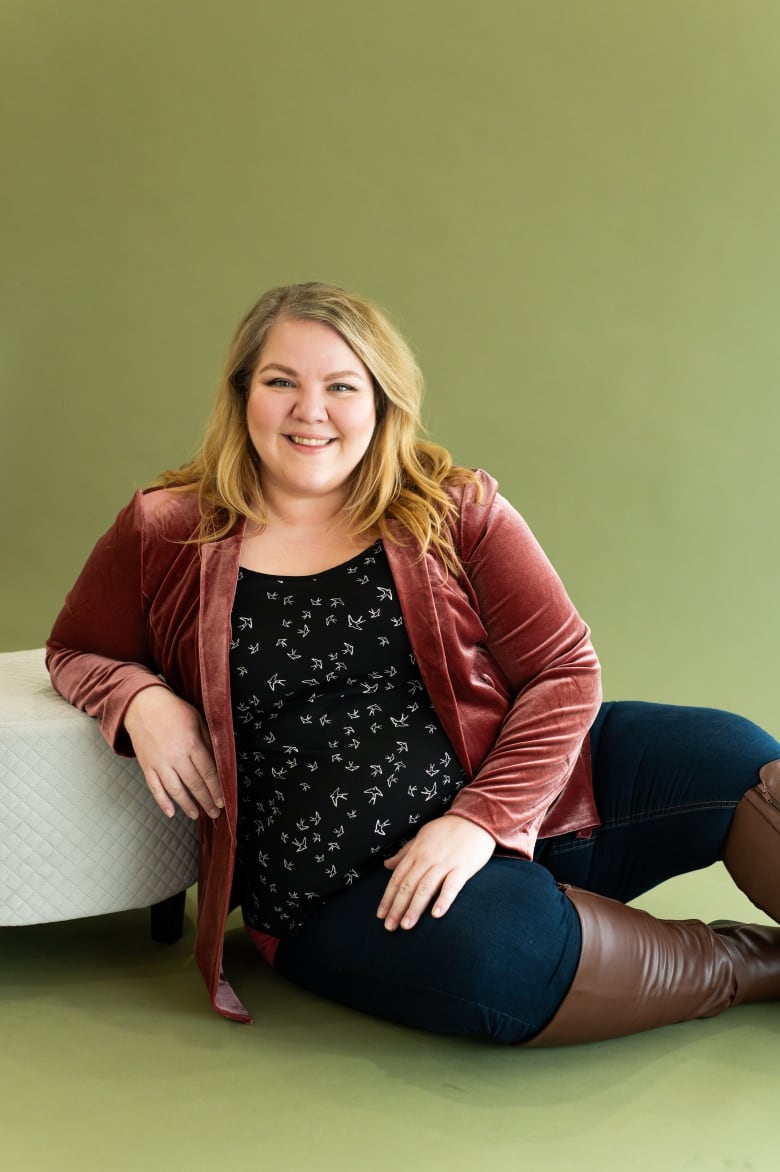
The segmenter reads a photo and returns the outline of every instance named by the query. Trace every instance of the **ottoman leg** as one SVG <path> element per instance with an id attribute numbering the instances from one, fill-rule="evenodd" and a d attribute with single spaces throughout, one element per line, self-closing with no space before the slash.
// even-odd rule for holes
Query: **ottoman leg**
<path id="1" fill-rule="evenodd" d="M 159 943 L 172 944 L 179 940 L 182 936 L 186 895 L 186 889 L 166 899 L 151 906 L 150 910 L 151 918 L 151 939 Z"/>

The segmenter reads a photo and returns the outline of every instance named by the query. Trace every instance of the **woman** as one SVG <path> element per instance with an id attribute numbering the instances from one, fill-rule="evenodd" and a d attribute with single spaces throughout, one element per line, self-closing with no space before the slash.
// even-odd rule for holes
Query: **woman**
<path id="1" fill-rule="evenodd" d="M 333 287 L 308 283 L 269 291 L 237 329 L 202 450 L 191 462 L 132 500 L 98 543 L 54 626 L 47 653 L 54 686 L 97 719 L 116 752 L 136 755 L 161 810 L 199 818 L 201 850 L 196 956 L 219 1013 L 251 1022 L 220 969 L 225 918 L 239 900 L 250 935 L 269 964 L 308 989 L 367 1012 L 437 1032 L 485 1034 L 499 1041 L 550 1045 L 604 1038 L 720 1012 L 734 1003 L 780 998 L 780 929 L 659 921 L 624 902 L 670 876 L 723 859 L 740 887 L 773 918 L 780 919 L 780 744 L 748 721 L 722 712 L 633 703 L 600 704 L 599 670 L 587 629 L 529 530 L 486 474 L 455 467 L 444 449 L 418 439 L 422 378 L 404 341 L 375 306 Z"/>

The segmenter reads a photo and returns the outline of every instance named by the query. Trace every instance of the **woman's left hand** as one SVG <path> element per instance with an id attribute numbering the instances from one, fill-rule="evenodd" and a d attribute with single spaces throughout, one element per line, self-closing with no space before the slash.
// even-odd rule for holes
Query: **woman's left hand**
<path id="1" fill-rule="evenodd" d="M 422 826 L 418 834 L 383 864 L 393 873 L 377 911 L 378 918 L 383 919 L 385 928 L 393 932 L 399 925 L 405 930 L 413 927 L 434 898 L 432 915 L 439 918 L 446 913 L 469 878 L 482 868 L 495 851 L 495 841 L 489 833 L 474 823 L 450 813 Z"/>

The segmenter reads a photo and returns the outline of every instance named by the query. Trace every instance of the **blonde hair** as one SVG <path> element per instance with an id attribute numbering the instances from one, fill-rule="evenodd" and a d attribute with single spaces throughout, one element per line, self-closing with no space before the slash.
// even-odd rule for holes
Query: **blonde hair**
<path id="1" fill-rule="evenodd" d="M 384 539 L 393 539 L 390 523 L 397 522 L 419 546 L 421 555 L 432 546 L 449 568 L 457 572 L 459 565 L 447 522 L 454 510 L 453 501 L 444 484 L 472 483 L 479 494 L 479 482 L 473 471 L 455 466 L 445 448 L 420 438 L 423 378 L 410 348 L 382 311 L 362 298 L 330 285 L 311 282 L 274 288 L 265 293 L 244 317 L 234 336 L 201 447 L 192 460 L 179 469 L 162 473 L 157 483 L 169 488 L 198 492 L 201 520 L 199 542 L 215 541 L 226 535 L 243 515 L 261 526 L 266 523 L 261 485 L 261 466 L 246 427 L 246 401 L 252 376 L 271 325 L 280 318 L 319 321 L 333 328 L 359 357 L 372 376 L 376 401 L 376 425 L 369 447 L 353 473 L 345 506 L 350 532 L 356 535 L 375 529 Z"/>

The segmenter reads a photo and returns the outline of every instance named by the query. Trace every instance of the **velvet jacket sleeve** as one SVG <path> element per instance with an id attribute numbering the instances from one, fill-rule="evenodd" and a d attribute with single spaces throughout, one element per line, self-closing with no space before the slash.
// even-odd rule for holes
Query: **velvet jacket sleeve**
<path id="1" fill-rule="evenodd" d="M 587 734 L 601 703 L 600 670 L 587 627 L 575 609 L 558 576 L 522 517 L 497 491 L 496 482 L 484 473 L 482 501 L 477 500 L 471 487 L 461 492 L 453 535 L 465 572 L 458 578 L 445 572 L 439 561 L 430 554 L 413 566 L 410 561 L 402 578 L 407 629 L 431 698 L 470 779 L 454 800 L 449 811 L 486 828 L 500 847 L 530 858 L 539 832 L 560 833 L 598 824 L 587 762 Z"/>
<path id="2" fill-rule="evenodd" d="M 132 746 L 123 726 L 126 710 L 134 696 L 145 687 L 164 683 L 160 676 L 164 669 L 149 623 L 150 602 L 144 564 L 146 543 L 168 494 L 138 492 L 95 546 L 55 622 L 46 650 L 46 660 L 54 687 L 70 702 L 98 719 L 102 734 L 117 753 L 132 756 Z M 172 559 L 182 547 L 174 539 L 170 544 Z"/>
<path id="3" fill-rule="evenodd" d="M 466 575 L 465 588 L 472 594 L 485 634 L 484 644 L 490 664 L 487 675 L 499 671 L 512 702 L 493 744 L 470 782 L 455 800 L 450 810 L 479 824 L 493 834 L 499 845 L 530 855 L 546 815 L 566 789 L 601 700 L 600 670 L 588 629 L 569 598 L 560 579 L 522 517 L 490 485 L 483 505 L 476 504 L 468 494 L 458 520 L 458 543 Z"/>

